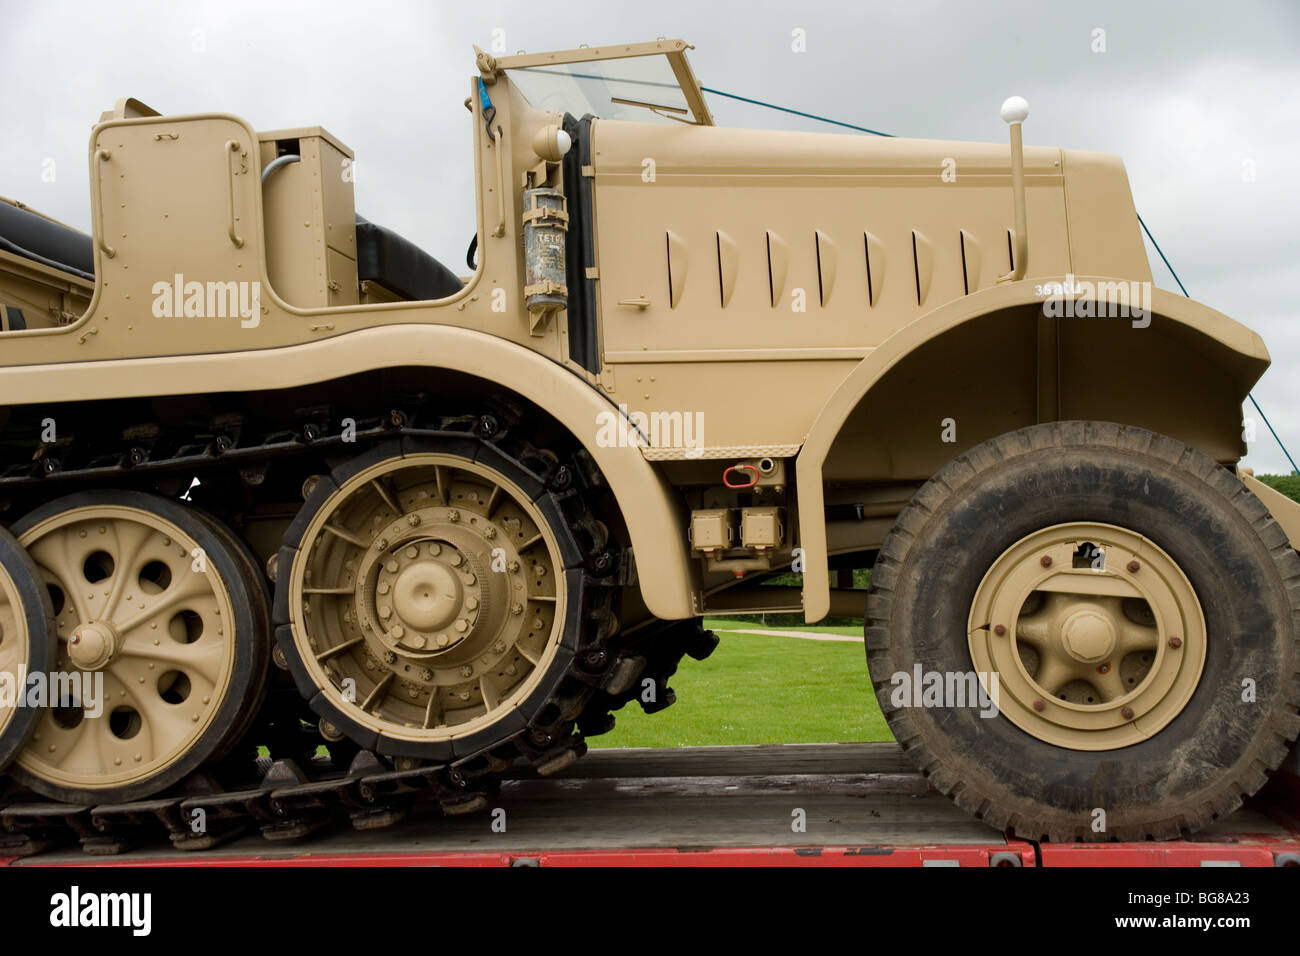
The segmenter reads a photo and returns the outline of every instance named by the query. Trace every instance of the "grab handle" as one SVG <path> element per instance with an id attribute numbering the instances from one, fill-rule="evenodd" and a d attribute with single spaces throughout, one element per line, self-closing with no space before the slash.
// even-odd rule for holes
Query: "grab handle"
<path id="1" fill-rule="evenodd" d="M 101 252 L 107 257 L 111 258 L 115 256 L 115 248 L 107 243 L 105 236 L 107 226 L 104 216 L 102 202 L 102 188 L 100 182 L 100 164 L 111 159 L 110 151 L 100 146 L 94 153 L 94 174 L 91 179 L 94 206 L 98 214 L 100 227 L 99 234 L 97 241 Z"/>
<path id="2" fill-rule="evenodd" d="M 493 232 L 493 237 L 500 237 L 504 235 L 506 218 L 505 207 L 505 194 L 507 186 L 505 175 L 502 144 L 502 128 L 498 125 L 495 131 L 492 135 L 497 153 L 496 161 L 498 193 L 497 197 L 498 213 L 498 224 Z"/>
<path id="3" fill-rule="evenodd" d="M 244 241 L 237 233 L 235 210 L 235 178 L 234 157 L 241 149 L 241 144 L 234 140 L 227 140 L 226 147 L 228 166 L 229 208 L 229 220 L 228 235 L 233 244 L 238 248 L 243 248 Z"/>

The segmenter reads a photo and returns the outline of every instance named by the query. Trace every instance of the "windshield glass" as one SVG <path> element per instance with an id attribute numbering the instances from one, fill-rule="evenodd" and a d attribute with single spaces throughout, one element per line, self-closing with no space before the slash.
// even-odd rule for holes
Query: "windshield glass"
<path id="1" fill-rule="evenodd" d="M 696 122 L 667 57 L 662 56 L 635 57 L 509 69 L 508 74 L 512 82 L 533 107 L 567 113 L 579 118 L 588 113 L 601 118 L 646 122 Z"/>

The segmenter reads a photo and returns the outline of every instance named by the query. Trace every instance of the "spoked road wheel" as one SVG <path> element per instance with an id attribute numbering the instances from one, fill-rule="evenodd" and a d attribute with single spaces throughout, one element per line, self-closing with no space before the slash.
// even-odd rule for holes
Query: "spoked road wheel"
<path id="1" fill-rule="evenodd" d="M 1300 562 L 1277 521 L 1231 472 L 1186 445 L 1141 429 L 1093 421 L 1038 425 L 988 441 L 950 463 L 915 494 L 882 547 L 872 578 L 866 625 L 868 663 L 878 698 L 898 740 L 937 788 L 989 823 L 1028 839 L 1101 840 L 1166 839 L 1196 831 L 1239 806 L 1281 761 L 1300 727 Z M 905 690 L 918 676 L 936 690 L 933 696 Z M 946 695 L 937 688 L 975 687 L 983 694 Z"/>
<path id="2" fill-rule="evenodd" d="M 588 595 L 582 553 L 556 496 L 531 472 L 487 443 L 467 435 L 390 442 L 321 478 L 285 539 L 277 592 L 277 640 L 304 695 L 326 723 L 376 753 L 450 761 L 482 753 L 534 727 L 578 715 L 556 697 L 578 649 Z"/>
<path id="3" fill-rule="evenodd" d="M 119 802 L 140 799 L 164 790 L 228 749 L 262 688 L 269 648 L 264 596 L 247 576 L 248 562 L 234 552 L 232 539 L 178 502 L 132 490 L 78 493 L 44 505 L 18 522 L 14 531 L 38 567 L 51 596 L 59 644 L 57 670 L 68 677 L 72 694 L 43 712 L 30 742 L 11 770 L 19 782 L 44 795 L 69 802 Z"/>
<path id="4" fill-rule="evenodd" d="M 15 539 L 0 528 L 0 770 L 4 769 L 27 743 L 41 712 L 28 697 L 29 677 L 35 675 L 38 681 L 46 682 L 56 654 L 56 641 L 50 599 L 36 566 Z"/>

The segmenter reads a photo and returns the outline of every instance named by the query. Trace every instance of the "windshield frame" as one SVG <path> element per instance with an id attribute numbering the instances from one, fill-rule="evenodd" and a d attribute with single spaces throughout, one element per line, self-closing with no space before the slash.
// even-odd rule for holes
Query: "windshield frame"
<path id="1" fill-rule="evenodd" d="M 715 124 L 704 98 L 704 93 L 686 57 L 686 50 L 694 48 L 681 39 L 652 41 L 648 43 L 618 45 L 594 48 L 586 47 L 570 50 L 492 58 L 493 70 L 507 72 L 511 70 L 660 55 L 666 57 L 692 115 L 693 120 L 681 120 L 696 125 L 711 126 Z"/>

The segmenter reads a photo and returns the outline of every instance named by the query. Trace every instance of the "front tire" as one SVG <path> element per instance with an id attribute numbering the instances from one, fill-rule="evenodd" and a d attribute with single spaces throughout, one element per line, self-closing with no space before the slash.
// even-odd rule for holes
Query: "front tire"
<path id="1" fill-rule="evenodd" d="M 1038 425 L 989 440 L 953 461 L 932 478 L 905 508 L 881 549 L 868 600 L 865 641 L 873 685 L 895 736 L 935 787 L 990 824 L 1029 839 L 1100 840 L 1168 839 L 1196 831 L 1235 809 L 1264 783 L 1300 730 L 1300 561 L 1276 520 L 1231 472 L 1192 448 L 1140 428 L 1093 422 Z M 981 703 L 899 692 L 903 684 L 934 672 L 948 686 L 971 672 L 996 701 L 995 717 Z"/>

